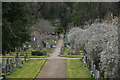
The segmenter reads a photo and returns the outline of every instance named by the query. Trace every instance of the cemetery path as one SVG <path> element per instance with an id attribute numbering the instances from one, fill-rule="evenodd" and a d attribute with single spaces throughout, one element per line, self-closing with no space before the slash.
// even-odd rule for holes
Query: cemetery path
<path id="1" fill-rule="evenodd" d="M 53 53 L 51 53 L 49 59 L 47 60 L 42 68 L 42 71 L 41 69 L 40 74 L 39 72 L 37 76 L 36 79 L 41 78 L 65 78 L 66 71 L 65 60 L 63 59 L 57 59 L 62 45 L 63 44 L 63 40 L 64 39 L 60 38 L 58 45 Z"/>

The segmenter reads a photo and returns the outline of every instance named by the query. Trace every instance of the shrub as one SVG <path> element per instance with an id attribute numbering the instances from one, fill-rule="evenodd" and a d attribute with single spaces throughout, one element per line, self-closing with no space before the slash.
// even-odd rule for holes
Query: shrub
<path id="1" fill-rule="evenodd" d="M 33 55 L 42 56 L 43 55 L 43 51 L 34 51 L 30 54 Z"/>

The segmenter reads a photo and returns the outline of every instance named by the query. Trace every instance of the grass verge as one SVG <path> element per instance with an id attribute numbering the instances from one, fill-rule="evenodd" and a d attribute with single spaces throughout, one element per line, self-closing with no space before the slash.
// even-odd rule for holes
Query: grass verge
<path id="1" fill-rule="evenodd" d="M 79 59 L 66 59 L 66 78 L 80 78 L 78 79 L 83 78 L 87 78 L 88 79 L 89 77 L 89 80 L 95 80 L 91 77 L 90 73 L 89 69 L 88 71 L 87 68 L 82 65 L 84 65 L 83 61 L 82 61 Z M 80 66 L 81 66 L 81 67 L 80 68 Z"/>

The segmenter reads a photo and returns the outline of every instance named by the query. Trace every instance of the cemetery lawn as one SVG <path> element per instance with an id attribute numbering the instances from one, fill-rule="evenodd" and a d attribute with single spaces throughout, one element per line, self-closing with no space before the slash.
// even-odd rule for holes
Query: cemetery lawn
<path id="1" fill-rule="evenodd" d="M 90 73 L 89 69 L 88 71 L 87 68 L 82 66 L 84 65 L 83 61 L 82 61 L 79 59 L 66 59 L 66 78 L 91 78 L 88 80 L 95 80 L 91 77 Z M 81 67 L 80 68 L 80 66 L 81 66 Z"/>
<path id="2" fill-rule="evenodd" d="M 11 77 L 11 79 L 12 80 L 12 78 L 35 78 L 36 76 L 39 72 L 44 64 L 46 60 L 47 59 L 30 59 L 29 61 L 24 63 L 22 68 L 16 68 L 15 71 L 14 71 L 9 75 L 8 75 L 5 77 L 9 79 L 7 80 L 10 80 Z M 6 79 L 5 78 L 5 80 L 6 80 Z"/>

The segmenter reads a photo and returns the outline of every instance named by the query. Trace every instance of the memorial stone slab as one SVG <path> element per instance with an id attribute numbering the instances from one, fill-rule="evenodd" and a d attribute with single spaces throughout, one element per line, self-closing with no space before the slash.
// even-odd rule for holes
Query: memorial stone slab
<path id="1" fill-rule="evenodd" d="M 94 65 L 94 71 L 93 69 L 94 77 L 96 77 L 96 65 Z"/>
<path id="2" fill-rule="evenodd" d="M 18 68 L 18 58 L 16 58 L 16 68 Z"/>
<path id="3" fill-rule="evenodd" d="M 19 67 L 21 68 L 22 67 L 21 58 L 19 58 Z"/>
<path id="4" fill-rule="evenodd" d="M 64 55 L 64 46 L 62 46 L 61 49 L 61 55 Z"/>
<path id="5" fill-rule="evenodd" d="M 68 49 L 68 55 L 73 55 L 73 50 L 72 49 Z"/>
<path id="6" fill-rule="evenodd" d="M 13 52 L 11 52 L 10 55 L 13 55 Z"/>
<path id="7" fill-rule="evenodd" d="M 6 68 L 7 66 L 7 74 L 10 74 L 10 67 L 9 62 L 9 58 L 7 58 L 6 66 L 7 64 Z"/>
<path id="8" fill-rule="evenodd" d="M 76 50 L 75 53 L 75 55 L 80 55 L 80 50 Z"/>
<path id="9" fill-rule="evenodd" d="M 5 59 L 2 59 L 2 76 L 0 77 L 4 78 L 5 76 Z"/>
<path id="10" fill-rule="evenodd" d="M 10 59 L 10 73 L 13 72 L 12 61 L 12 59 Z"/>
<path id="11" fill-rule="evenodd" d="M 24 56 L 24 51 L 22 49 L 20 52 L 20 56 Z"/>
<path id="12" fill-rule="evenodd" d="M 13 57 L 12 64 L 12 69 L 15 70 L 14 63 L 15 63 L 15 59 Z"/>

